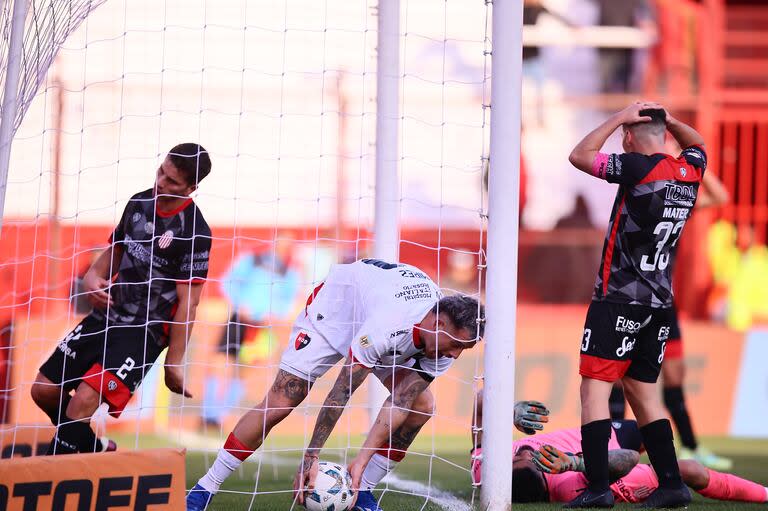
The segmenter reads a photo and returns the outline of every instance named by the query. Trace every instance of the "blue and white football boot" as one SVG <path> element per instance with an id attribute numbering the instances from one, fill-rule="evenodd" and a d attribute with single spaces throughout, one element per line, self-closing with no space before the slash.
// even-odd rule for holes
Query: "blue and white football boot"
<path id="1" fill-rule="evenodd" d="M 213 497 L 212 493 L 206 490 L 197 483 L 189 492 L 186 499 L 186 511 L 205 511 Z"/>
<path id="2" fill-rule="evenodd" d="M 353 511 L 383 511 L 383 509 L 378 505 L 377 501 L 372 492 L 373 491 L 367 490 L 369 491 L 359 491 L 357 500 L 353 509 Z"/>

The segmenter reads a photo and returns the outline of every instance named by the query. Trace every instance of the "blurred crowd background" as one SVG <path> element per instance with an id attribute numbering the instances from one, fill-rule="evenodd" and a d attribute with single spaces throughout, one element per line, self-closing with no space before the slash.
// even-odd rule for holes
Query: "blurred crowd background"
<path id="1" fill-rule="evenodd" d="M 207 285 L 194 336 L 199 370 L 196 420 L 217 427 L 256 385 L 242 382 L 244 367 L 268 367 L 280 351 L 285 331 L 314 283 L 323 278 L 330 264 L 372 255 L 375 142 L 375 2 L 208 2 L 109 0 L 66 43 L 15 139 L 0 249 L 0 416 L 13 417 L 11 402 L 26 391 L 36 352 L 47 353 L 60 332 L 84 311 L 78 280 L 113 228 L 131 194 L 150 187 L 161 156 L 178 141 L 197 140 L 211 152 L 213 171 L 195 198 L 214 230 L 210 283 Z M 718 174 L 732 197 L 725 207 L 695 213 L 681 241 L 675 292 L 685 320 L 708 337 L 726 330 L 698 329 L 701 320 L 747 335 L 758 333 L 768 320 L 768 3 L 726 0 L 524 0 L 523 123 L 520 198 L 519 299 L 523 307 L 521 349 L 528 350 L 535 361 L 542 326 L 555 314 L 574 330 L 547 354 L 551 369 L 561 366 L 557 354 L 575 345 L 582 309 L 589 302 L 615 187 L 578 172 L 566 157 L 576 142 L 607 115 L 640 98 L 659 101 L 708 139 L 709 171 Z M 483 2 L 403 0 L 399 202 L 401 260 L 423 267 L 447 291 L 481 293 L 487 205 L 488 103 L 491 101 L 488 8 Z M 455 385 L 466 384 L 478 370 L 474 358 Z M 702 358 L 715 360 L 707 340 L 699 342 Z M 738 402 L 736 362 L 729 401 Z M 727 431 L 730 425 L 716 421 L 715 431 Z M 557 305 L 558 313 L 535 307 Z M 617 137 L 608 149 L 621 150 Z"/>

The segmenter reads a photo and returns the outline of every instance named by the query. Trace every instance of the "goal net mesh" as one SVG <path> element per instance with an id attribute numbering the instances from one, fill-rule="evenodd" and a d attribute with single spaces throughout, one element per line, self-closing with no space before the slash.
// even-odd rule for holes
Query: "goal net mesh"
<path id="1" fill-rule="evenodd" d="M 120 450 L 179 444 L 187 448 L 187 489 L 205 472 L 240 416 L 261 400 L 275 375 L 296 314 L 332 264 L 371 256 L 374 242 L 377 12 L 376 1 L 112 0 L 107 1 L 31 1 L 27 18 L 19 99 L 0 242 L 0 325 L 3 329 L 0 362 L 0 410 L 12 431 L 48 423 L 29 396 L 39 366 L 89 310 L 80 279 L 96 256 L 109 245 L 109 237 L 131 195 L 152 187 L 157 167 L 171 147 L 182 142 L 198 142 L 209 151 L 214 168 L 193 196 L 213 232 L 209 272 L 185 359 L 185 376 L 192 399 L 170 393 L 163 384 L 162 355 L 118 420 L 100 409 L 91 423 L 99 433 L 116 439 Z M 394 209 L 400 217 L 400 260 L 423 269 L 447 293 L 464 292 L 480 298 L 484 245 L 490 58 L 490 5 L 456 0 L 402 0 L 400 24 L 400 125 L 397 182 L 400 198 Z M 396 471 L 381 484 L 383 504 L 419 509 L 469 509 L 475 494 L 468 469 L 474 394 L 479 387 L 482 348 L 467 351 L 432 387 L 437 409 Z M 314 385 L 307 400 L 272 432 L 262 448 L 224 486 L 220 498 L 238 508 L 290 507 L 293 475 L 336 371 L 330 371 Z M 323 454 L 323 459 L 348 461 L 362 443 L 375 402 L 361 391 L 352 398 Z M 0 68 L 7 66 L 12 1 L 0 6 Z"/>

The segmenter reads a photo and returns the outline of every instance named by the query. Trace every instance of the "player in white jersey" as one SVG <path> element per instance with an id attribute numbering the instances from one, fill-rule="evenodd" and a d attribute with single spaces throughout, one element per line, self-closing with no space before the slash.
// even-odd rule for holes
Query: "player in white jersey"
<path id="1" fill-rule="evenodd" d="M 354 263 L 333 266 L 324 282 L 313 291 L 294 324 L 290 342 L 283 355 L 275 381 L 262 402 L 244 415 L 229 436 L 211 468 L 187 496 L 187 510 L 204 510 L 225 479 L 262 444 L 271 429 L 291 413 L 306 397 L 315 380 L 346 356 L 344 365 L 319 414 L 312 439 L 306 452 L 295 481 L 299 503 L 304 501 L 304 490 L 311 490 L 317 473 L 318 455 L 351 396 L 370 373 L 374 373 L 391 392 L 359 455 L 349 466 L 355 488 L 360 488 L 357 507 L 366 510 L 379 509 L 370 489 L 401 459 L 417 433 L 433 413 L 434 399 L 427 387 L 434 378 L 444 373 L 464 349 L 473 347 L 483 334 L 483 308 L 476 299 L 460 295 L 443 297 L 437 285 L 417 267 L 364 258 Z"/>

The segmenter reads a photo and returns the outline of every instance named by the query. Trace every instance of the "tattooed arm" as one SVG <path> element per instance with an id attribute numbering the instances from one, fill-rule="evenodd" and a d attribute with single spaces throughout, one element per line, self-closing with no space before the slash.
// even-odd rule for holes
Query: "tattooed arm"
<path id="1" fill-rule="evenodd" d="M 637 464 L 639 462 L 640 456 L 638 452 L 630 449 L 617 449 L 608 451 L 608 459 L 609 481 L 612 483 L 621 478 L 625 477 Z"/>
<path id="2" fill-rule="evenodd" d="M 304 490 L 311 491 L 314 487 L 314 483 L 317 473 L 317 465 L 319 453 L 327 440 L 344 410 L 348 401 L 351 396 L 363 382 L 372 369 L 348 359 L 342 369 L 333 387 L 330 391 L 317 418 L 312 437 L 294 481 L 294 488 L 299 505 L 304 503 Z"/>
<path id="3" fill-rule="evenodd" d="M 576 453 L 564 452 L 550 444 L 545 444 L 533 453 L 533 461 L 540 471 L 552 474 L 561 474 L 569 471 L 586 472 L 582 453 Z M 637 464 L 639 460 L 639 452 L 628 449 L 608 450 L 608 463 L 609 481 L 612 483 L 628 474 Z"/>

